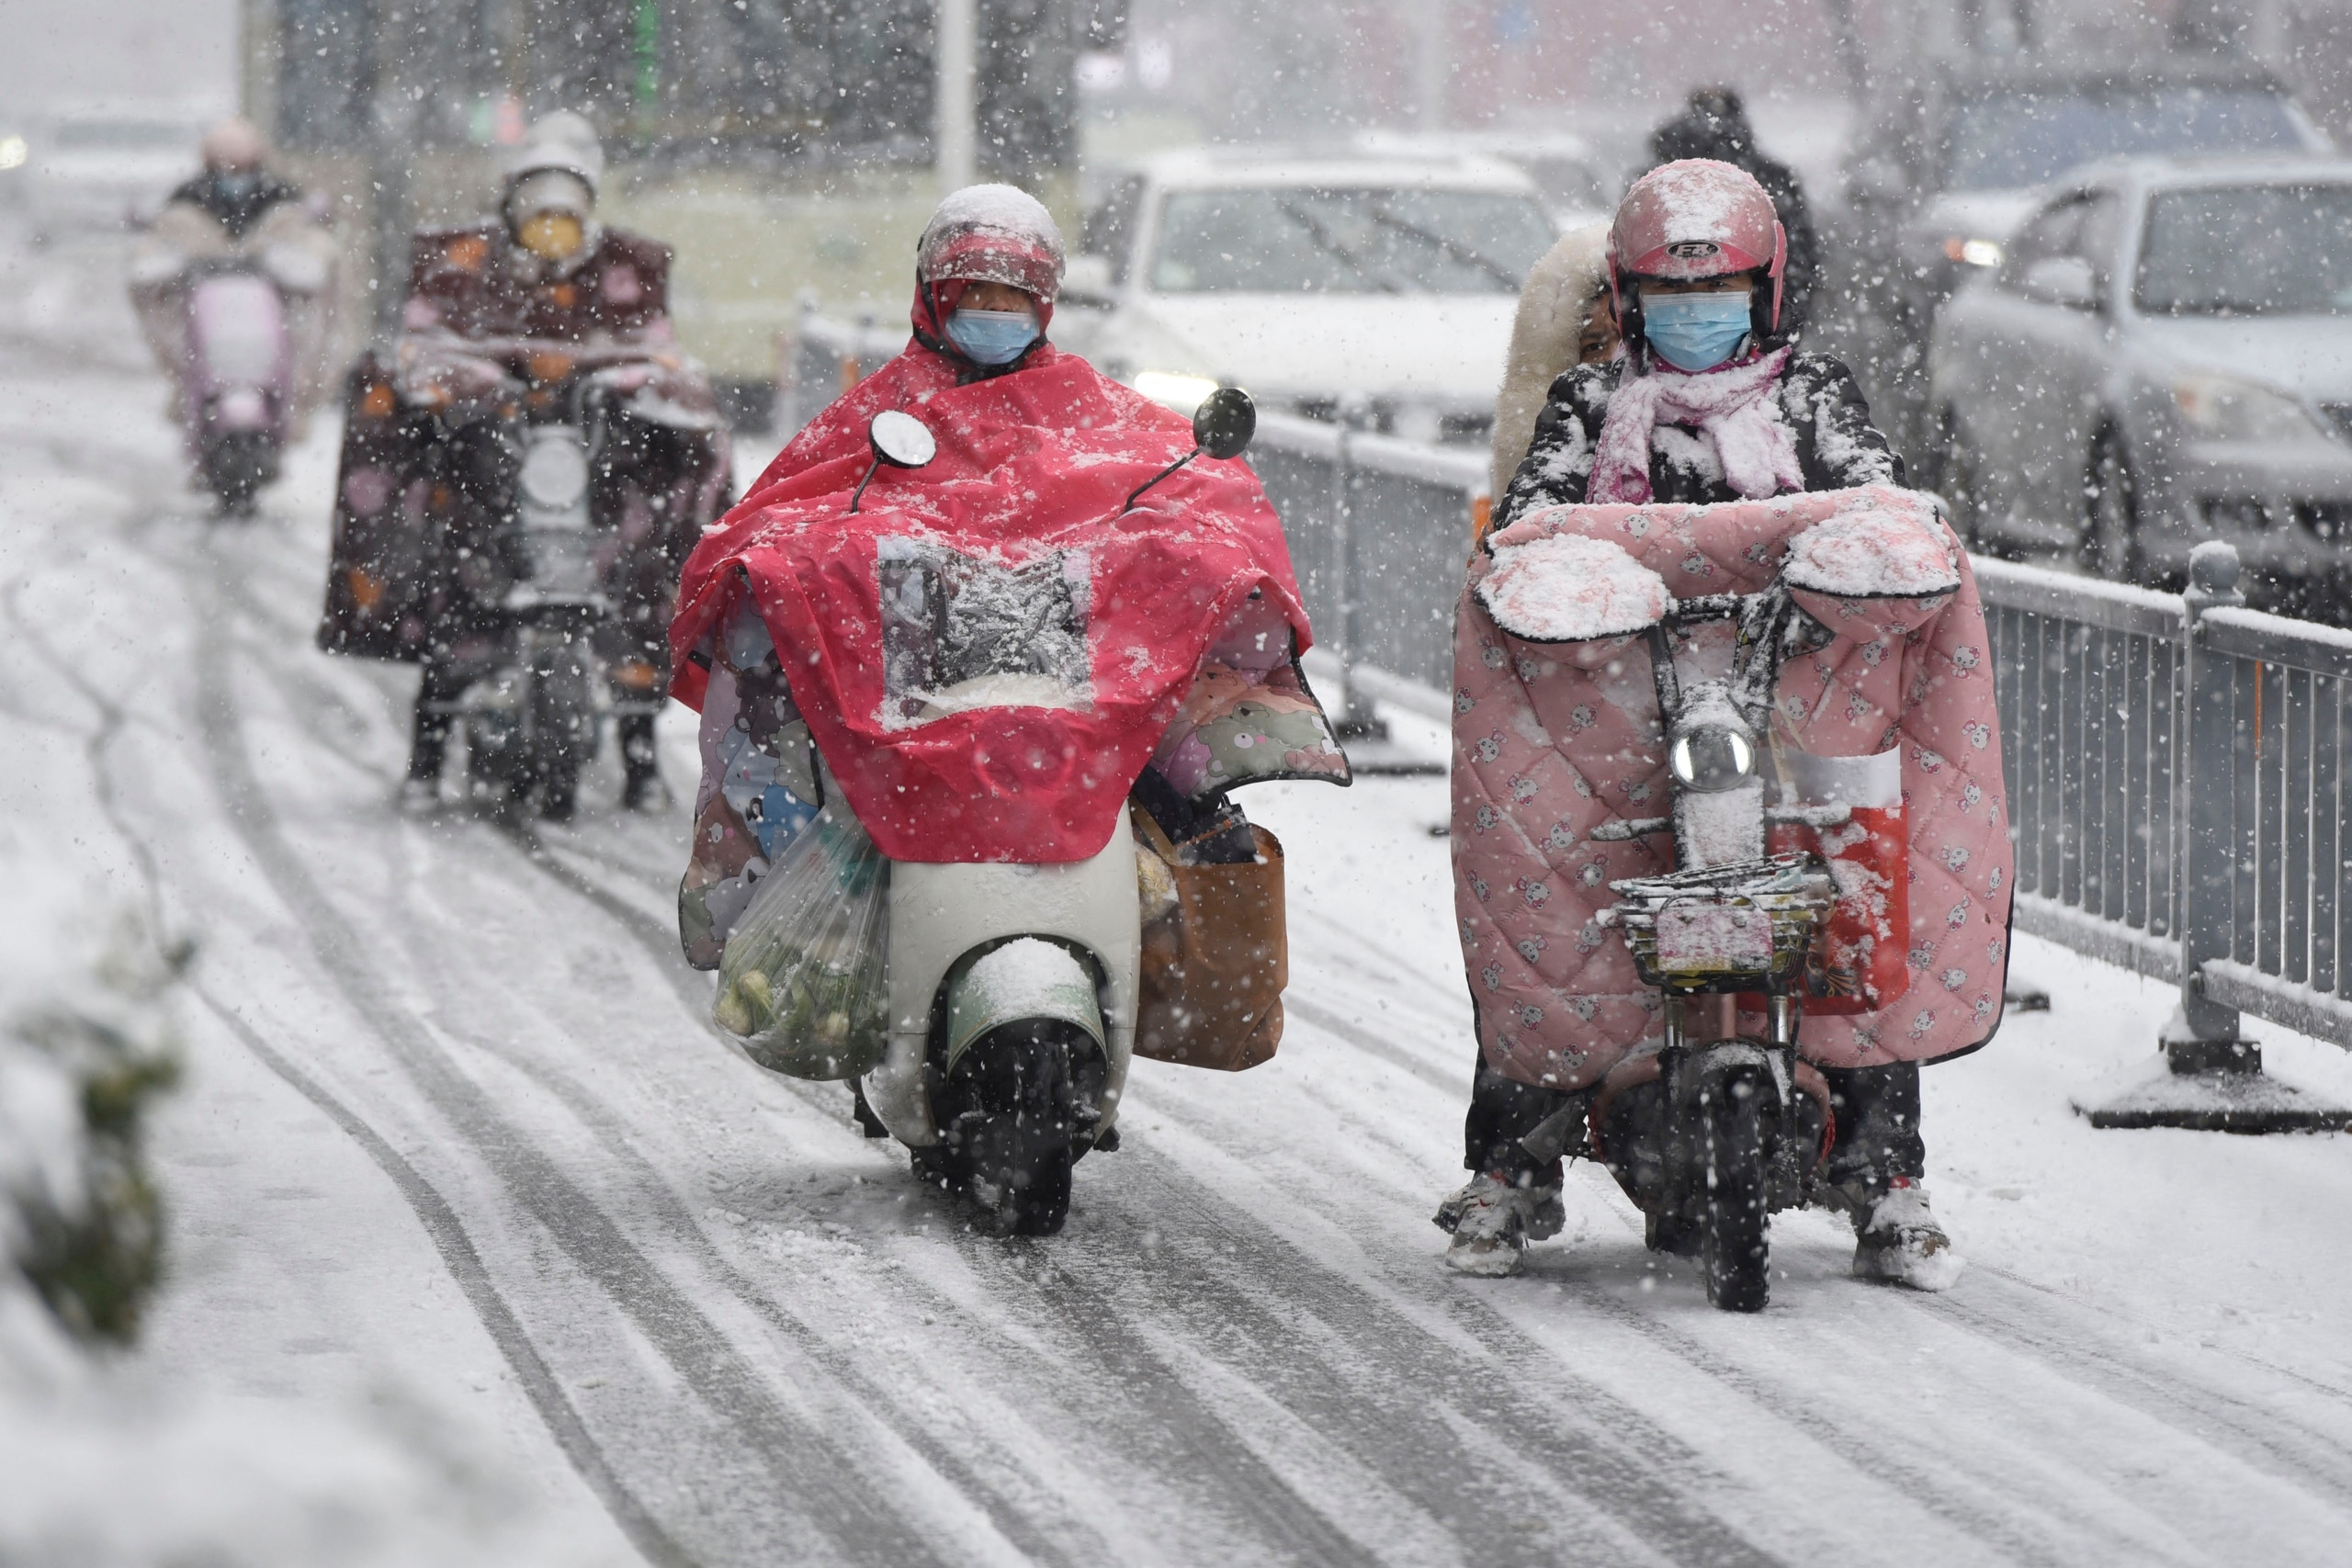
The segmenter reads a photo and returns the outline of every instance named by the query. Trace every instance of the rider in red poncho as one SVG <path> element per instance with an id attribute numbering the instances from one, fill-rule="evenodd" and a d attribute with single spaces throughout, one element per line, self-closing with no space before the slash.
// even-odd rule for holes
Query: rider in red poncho
<path id="1" fill-rule="evenodd" d="M 674 694 L 702 711 L 703 773 L 692 862 L 681 890 L 682 937 L 692 963 L 714 966 L 756 883 L 831 788 L 837 788 L 886 856 L 905 861 L 1067 863 L 1099 852 L 1132 795 L 1201 861 L 1255 856 L 1248 826 L 1222 792 L 1252 777 L 1345 777 L 1346 762 L 1295 664 L 1309 636 L 1281 527 L 1254 475 L 1242 462 L 1198 457 L 1125 510 L 1126 499 L 1193 447 L 1189 423 L 1045 341 L 1064 261 L 1059 233 L 1040 203 L 1011 186 L 982 185 L 943 202 L 919 245 L 911 344 L 804 428 L 686 563 L 673 628 Z M 871 463 L 866 427 L 886 409 L 914 414 L 937 438 L 937 456 L 916 472 L 881 468 L 857 495 Z"/>

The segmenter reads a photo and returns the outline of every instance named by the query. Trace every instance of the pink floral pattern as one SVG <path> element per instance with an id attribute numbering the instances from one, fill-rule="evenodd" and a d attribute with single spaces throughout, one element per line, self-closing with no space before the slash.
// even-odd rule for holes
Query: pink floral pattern
<path id="1" fill-rule="evenodd" d="M 1456 614 L 1453 839 L 1460 930 L 1487 1060 L 1515 1080 L 1560 1089 L 1587 1086 L 1657 1030 L 1658 998 L 1640 985 L 1622 939 L 1594 920 L 1614 900 L 1607 882 L 1671 869 L 1668 840 L 1591 841 L 1603 822 L 1657 815 L 1666 797 L 1663 745 L 1646 651 L 1638 637 L 1559 644 L 1527 643 L 1501 632 L 1466 588 Z M 1900 746 L 1909 853 L 1909 989 L 1880 1010 L 1805 1017 L 1799 1038 L 1806 1059 L 1833 1068 L 1934 1059 L 1981 1045 L 1999 1021 L 2006 976 L 2012 861 L 1984 615 L 1964 550 L 1906 491 L 1870 498 L 1931 532 L 1958 571 L 1957 591 L 1923 599 L 1798 595 L 1836 639 L 1783 668 L 1776 732 L 1781 742 L 1822 756 L 1860 756 Z M 1589 505 L 1549 508 L 1513 525 L 1611 539 L 1662 576 L 1677 595 L 1756 591 L 1767 585 L 1795 534 L 1865 498 L 1866 492 L 1832 491 L 1715 505 Z M 1711 648 L 1703 633 L 1695 658 L 1728 661 L 1728 631 Z M 1487 568 L 1483 550 L 1470 566 L 1473 588 Z"/>

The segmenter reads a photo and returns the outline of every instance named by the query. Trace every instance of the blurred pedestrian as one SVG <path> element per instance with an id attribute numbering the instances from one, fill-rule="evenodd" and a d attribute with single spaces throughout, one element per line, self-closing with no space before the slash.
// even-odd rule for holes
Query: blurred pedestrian
<path id="1" fill-rule="evenodd" d="M 1807 308 L 1819 265 L 1818 242 L 1800 180 L 1790 166 L 1761 152 L 1741 94 L 1730 85 L 1709 85 L 1690 92 L 1683 113 L 1659 126 L 1649 142 L 1654 166 L 1686 159 L 1708 159 L 1732 164 L 1751 175 L 1770 196 L 1787 236 L 1788 253 L 1784 275 L 1783 330 L 1792 336 L 1808 321 Z"/>

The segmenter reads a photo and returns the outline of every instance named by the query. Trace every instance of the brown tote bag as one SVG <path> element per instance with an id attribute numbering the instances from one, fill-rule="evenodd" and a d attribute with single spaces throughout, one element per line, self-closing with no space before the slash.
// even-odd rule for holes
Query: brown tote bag
<path id="1" fill-rule="evenodd" d="M 1259 860 L 1244 864 L 1182 864 L 1170 840 L 1145 810 L 1132 812 L 1140 850 L 1160 861 L 1175 888 L 1175 904 L 1144 924 L 1135 1055 L 1152 1059 L 1229 1071 L 1252 1067 L 1274 1055 L 1283 1025 L 1280 996 L 1288 980 L 1282 849 L 1273 834 L 1252 825 Z"/>

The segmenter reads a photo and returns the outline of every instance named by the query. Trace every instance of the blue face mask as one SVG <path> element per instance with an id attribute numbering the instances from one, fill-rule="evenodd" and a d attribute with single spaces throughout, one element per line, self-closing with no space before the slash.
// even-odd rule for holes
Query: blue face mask
<path id="1" fill-rule="evenodd" d="M 1752 329 L 1749 291 L 1645 295 L 1641 301 L 1643 334 L 1652 348 L 1672 366 L 1688 372 L 1705 371 L 1724 363 Z"/>
<path id="2" fill-rule="evenodd" d="M 946 323 L 946 335 L 966 356 L 979 366 L 995 367 L 1012 363 L 1036 341 L 1040 331 L 1034 312 L 959 309 L 951 314 Z"/>

